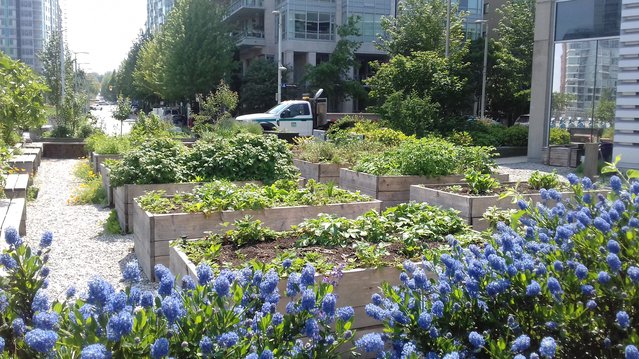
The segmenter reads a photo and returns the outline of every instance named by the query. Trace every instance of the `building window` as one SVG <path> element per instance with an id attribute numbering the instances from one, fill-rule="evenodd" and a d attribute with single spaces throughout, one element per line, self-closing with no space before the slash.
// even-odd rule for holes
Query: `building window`
<path id="1" fill-rule="evenodd" d="M 296 12 L 294 15 L 294 36 L 291 38 L 300 39 L 309 39 L 330 40 L 334 40 L 334 15 L 329 13 L 313 12 Z"/>
<path id="2" fill-rule="evenodd" d="M 604 37 L 619 36 L 620 30 L 621 8 L 621 0 L 571 0 L 557 3 L 556 8 L 555 37 L 555 41 Z"/>

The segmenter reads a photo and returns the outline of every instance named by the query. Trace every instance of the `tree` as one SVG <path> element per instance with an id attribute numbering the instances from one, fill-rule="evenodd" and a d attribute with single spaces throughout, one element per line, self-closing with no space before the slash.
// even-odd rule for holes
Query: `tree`
<path id="1" fill-rule="evenodd" d="M 328 61 L 322 63 L 315 66 L 309 65 L 306 70 L 306 74 L 304 81 L 309 83 L 309 87 L 317 89 L 322 88 L 330 97 L 334 103 L 341 103 L 343 99 L 364 97 L 366 93 L 362 86 L 361 82 L 352 79 L 352 71 L 359 66 L 355 53 L 362 43 L 351 39 L 351 37 L 361 36 L 357 24 L 359 20 L 355 17 L 350 16 L 344 25 L 338 27 L 337 31 L 339 38 L 335 48 Z"/>
<path id="2" fill-rule="evenodd" d="M 258 59 L 251 62 L 247 69 L 245 74 L 242 79 L 242 83 L 240 95 L 240 113 L 258 113 L 263 112 L 274 106 L 276 103 L 274 95 L 277 89 L 277 64 L 273 61 L 265 59 Z"/>
<path id="3" fill-rule="evenodd" d="M 498 36 L 494 43 L 495 49 L 495 62 L 489 73 L 487 90 L 490 106 L 494 110 L 499 110 L 508 115 L 511 119 L 520 114 L 529 112 L 530 104 L 530 91 L 531 85 L 534 25 L 535 0 L 510 0 L 497 10 L 502 16 L 496 31 Z"/>
<path id="4" fill-rule="evenodd" d="M 234 65 L 233 58 L 234 43 L 229 35 L 229 30 L 223 20 L 226 9 L 221 4 L 208 0 L 178 0 L 159 33 L 143 46 L 139 56 L 134 74 L 135 82 L 140 86 L 151 91 L 164 99 L 173 101 L 195 98 L 196 94 L 209 93 L 220 80 L 228 78 Z"/>
<path id="5" fill-rule="evenodd" d="M 230 89 L 228 85 L 222 81 L 221 81 L 216 91 L 210 93 L 208 97 L 200 104 L 200 113 L 196 118 L 196 122 L 192 132 L 202 135 L 205 132 L 212 130 L 212 126 L 213 124 L 225 119 L 232 119 L 231 113 L 235 110 L 239 102 L 238 94 Z"/>
<path id="6" fill-rule="evenodd" d="M 552 92 L 552 109 L 554 113 L 555 111 L 557 120 L 566 110 L 570 104 L 576 100 L 575 94 L 556 92 Z"/>
<path id="7" fill-rule="evenodd" d="M 65 44 L 61 44 L 61 32 L 52 32 L 51 37 L 44 47 L 43 51 L 37 55 L 42 64 L 43 70 L 43 74 L 46 84 L 50 90 L 46 95 L 46 99 L 49 104 L 56 106 L 56 116 L 59 117 L 65 100 L 62 95 L 62 78 L 61 74 L 64 73 L 65 79 L 64 93 L 68 93 L 73 91 L 74 78 L 73 69 L 73 62 L 70 52 Z M 64 72 L 61 68 L 61 51 L 64 50 Z"/>
<path id="8" fill-rule="evenodd" d="M 464 102 L 469 98 L 464 72 L 467 65 L 451 57 L 447 59 L 434 51 L 414 52 L 411 56 L 395 55 L 388 63 L 378 64 L 376 74 L 365 82 L 372 87 L 369 95 L 374 104 L 373 110 L 377 112 L 394 127 L 398 129 L 408 128 L 402 125 L 398 125 L 398 121 L 406 123 L 417 121 L 423 121 L 427 123 L 410 125 L 414 130 L 407 132 L 423 135 L 428 131 L 433 131 L 441 129 L 441 125 L 445 124 L 451 116 L 460 115 L 464 108 Z M 411 114 L 409 108 L 415 109 L 420 108 L 419 113 L 430 113 L 429 118 L 437 117 L 437 121 L 424 118 L 420 118 L 417 113 Z M 411 105 L 400 110 L 401 101 L 410 99 Z M 394 117 L 400 112 L 405 116 L 413 119 L 401 119 Z M 415 100 L 420 98 L 422 99 L 419 105 Z M 431 114 L 437 108 L 437 116 Z M 393 103 L 385 105 L 388 100 Z M 427 105 L 424 101 L 431 103 Z"/>
<path id="9" fill-rule="evenodd" d="M 0 139 L 6 144 L 13 144 L 18 129 L 27 129 L 31 127 L 40 127 L 46 123 L 44 108 L 44 93 L 48 90 L 47 86 L 43 83 L 42 78 L 35 74 L 31 68 L 18 61 L 14 61 L 0 51 Z"/>
<path id="10" fill-rule="evenodd" d="M 151 35 L 147 32 L 141 32 L 138 36 L 137 40 L 134 42 L 127 55 L 127 58 L 123 60 L 117 72 L 115 83 L 116 83 L 116 87 L 123 96 L 140 100 L 148 100 L 156 98 L 155 94 L 142 86 L 139 86 L 134 80 L 134 72 L 141 50 L 146 43 L 151 40 Z"/>
<path id="11" fill-rule="evenodd" d="M 403 55 L 407 56 L 414 52 L 423 51 L 434 51 L 441 55 L 445 55 L 446 27 L 446 22 L 441 20 L 447 18 L 447 2 L 443 0 L 405 0 L 398 2 L 397 16 L 382 16 L 381 25 L 384 34 L 378 35 L 377 46 L 392 56 Z M 464 37 L 463 30 L 464 14 L 457 11 L 457 6 L 453 5 L 451 10 L 450 29 L 450 53 L 454 54 L 463 49 Z"/>
<path id="12" fill-rule="evenodd" d="M 616 99 L 614 95 L 614 90 L 607 88 L 602 89 L 600 98 L 596 108 L 594 118 L 607 124 L 613 125 L 614 123 L 616 107 Z"/>
<path id="13" fill-rule="evenodd" d="M 113 114 L 113 117 L 121 122 L 120 129 L 120 135 L 122 135 L 123 124 L 124 120 L 128 119 L 132 112 L 130 99 L 128 97 L 124 97 L 120 94 L 117 100 L 117 105 L 116 109 Z"/>

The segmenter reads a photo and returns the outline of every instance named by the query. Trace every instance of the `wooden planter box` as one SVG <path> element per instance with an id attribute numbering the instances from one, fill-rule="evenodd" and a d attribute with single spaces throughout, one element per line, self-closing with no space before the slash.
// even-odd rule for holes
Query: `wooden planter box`
<path id="1" fill-rule="evenodd" d="M 78 139 L 46 139 L 48 141 L 42 142 L 43 148 L 43 158 L 69 159 L 74 159 L 81 158 L 86 156 L 84 140 Z"/>
<path id="2" fill-rule="evenodd" d="M 8 164 L 12 169 L 14 171 L 18 173 L 23 173 L 31 175 L 35 174 L 36 168 L 36 155 L 26 154 L 18 155 L 14 156 L 9 159 Z"/>
<path id="3" fill-rule="evenodd" d="M 101 163 L 99 167 L 99 173 L 101 177 L 102 181 L 102 184 L 105 189 L 107 197 L 107 200 L 109 207 L 113 208 L 114 207 L 113 196 L 113 190 L 110 184 L 110 174 L 111 170 L 103 163 Z"/>
<path id="4" fill-rule="evenodd" d="M 16 228 L 21 236 L 26 235 L 26 198 L 14 198 L 12 199 L 1 199 L 0 202 L 0 250 L 6 248 L 7 245 L 5 240 L 4 233 L 6 228 L 11 227 Z"/>
<path id="5" fill-rule="evenodd" d="M 19 198 L 26 198 L 27 193 L 27 189 L 29 186 L 29 180 L 30 178 L 28 174 L 8 174 L 5 178 L 5 184 L 4 191 L 5 195 L 8 199 Z"/>
<path id="6" fill-rule="evenodd" d="M 483 230 L 487 229 L 489 224 L 483 219 L 483 215 L 489 207 L 495 206 L 501 209 L 519 209 L 518 205 L 513 202 L 513 197 L 506 197 L 500 200 L 499 195 L 472 196 L 464 194 L 452 193 L 441 189 L 449 185 L 429 185 L 425 186 L 417 185 L 410 186 L 410 200 L 417 202 L 426 202 L 431 205 L 435 205 L 444 208 L 450 208 L 459 211 L 459 216 L 466 220 L 468 224 L 472 225 L 475 230 Z M 531 199 L 533 203 L 541 202 L 541 197 L 539 193 L 521 194 L 522 198 L 530 203 Z M 561 192 L 563 200 L 568 200 L 573 198 L 574 192 Z M 589 193 L 608 193 L 604 190 L 592 191 Z M 502 185 L 515 185 L 514 181 L 509 183 L 502 183 Z"/>
<path id="7" fill-rule="evenodd" d="M 401 203 L 407 203 L 410 199 L 410 186 L 421 184 L 453 184 L 460 183 L 464 180 L 464 176 L 460 175 L 456 175 L 435 177 L 411 176 L 379 176 L 342 168 L 340 171 L 340 187 L 347 190 L 359 192 L 373 197 L 383 202 L 382 209 L 395 206 Z M 494 174 L 493 176 L 501 182 L 508 181 L 508 175 Z"/>
<path id="8" fill-rule="evenodd" d="M 333 182 L 339 185 L 340 173 L 340 168 L 349 168 L 349 165 L 343 165 L 328 163 L 315 163 L 297 159 L 293 159 L 293 163 L 300 171 L 303 178 L 307 180 L 312 179 L 318 182 L 324 183 Z"/>
<path id="9" fill-rule="evenodd" d="M 399 275 L 403 272 L 398 268 L 392 267 L 382 267 L 378 268 L 345 270 L 343 276 L 339 281 L 334 291 L 338 298 L 338 306 L 352 306 L 355 312 L 355 318 L 352 329 L 357 329 L 359 330 L 380 325 L 380 322 L 366 315 L 365 310 L 365 306 L 370 303 L 372 294 L 381 292 L 380 287 L 385 282 L 394 285 L 400 285 Z M 170 247 L 169 252 L 170 263 L 169 267 L 172 273 L 177 276 L 182 277 L 189 275 L 197 280 L 196 266 L 189 260 L 185 253 L 175 247 Z M 280 293 L 286 293 L 286 288 L 287 278 L 282 278 L 278 285 Z M 278 310 L 284 312 L 287 301 L 283 300 L 278 305 Z M 321 275 L 318 275 L 317 281 L 321 281 Z"/>
<path id="10" fill-rule="evenodd" d="M 143 195 L 151 191 L 165 191 L 167 195 L 183 192 L 189 192 L 202 183 L 170 183 L 168 184 L 150 184 L 146 185 L 128 184 L 119 187 L 111 188 L 112 193 L 113 205 L 115 208 L 121 228 L 128 233 L 133 232 L 134 228 L 132 224 L 133 222 L 133 213 L 134 199 Z"/>
<path id="11" fill-rule="evenodd" d="M 105 160 L 110 159 L 121 159 L 123 155 L 117 154 L 100 154 L 93 152 L 91 154 L 91 161 L 93 170 L 96 174 L 100 172 L 100 166 Z"/>
<path id="12" fill-rule="evenodd" d="M 178 238 L 201 238 L 205 232 L 225 232 L 231 228 L 234 221 L 249 215 L 255 220 L 260 220 L 262 224 L 276 231 L 288 230 L 306 219 L 315 217 L 321 213 L 333 214 L 342 217 L 353 219 L 371 210 L 380 211 L 380 201 L 360 202 L 314 206 L 277 207 L 258 210 L 228 211 L 222 211 L 207 214 L 198 213 L 153 214 L 143 210 L 135 200 L 133 222 L 135 252 L 141 267 L 149 278 L 153 280 L 153 267 L 158 263 L 169 266 L 169 242 Z M 231 226 L 223 226 L 226 221 Z"/>
<path id="13" fill-rule="evenodd" d="M 553 166 L 570 167 L 575 168 L 581 163 L 580 159 L 582 152 L 578 146 L 550 146 L 543 149 L 542 153 L 543 159 L 543 163 L 547 165 Z"/>

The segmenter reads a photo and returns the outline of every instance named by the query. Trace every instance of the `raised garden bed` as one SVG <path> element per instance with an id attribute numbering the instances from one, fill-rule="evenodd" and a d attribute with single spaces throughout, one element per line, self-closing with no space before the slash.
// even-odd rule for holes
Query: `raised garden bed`
<path id="1" fill-rule="evenodd" d="M 22 154 L 27 155 L 34 155 L 36 156 L 35 161 L 35 171 L 36 169 L 36 172 L 40 165 L 42 156 L 42 152 L 43 152 L 41 147 L 22 147 L 21 150 Z"/>
<path id="2" fill-rule="evenodd" d="M 135 251 L 142 268 L 149 278 L 153 277 L 152 268 L 158 263 L 169 266 L 169 242 L 178 238 L 200 238 L 206 232 L 224 232 L 230 229 L 225 223 L 232 223 L 249 215 L 255 220 L 259 220 L 267 227 L 277 231 L 287 230 L 309 218 L 315 217 L 321 213 L 327 213 L 346 218 L 354 218 L 371 210 L 379 211 L 381 202 L 375 200 L 371 201 L 325 205 L 321 206 L 301 206 L 266 208 L 258 210 L 224 211 L 213 212 L 206 215 L 202 213 L 186 213 L 156 214 L 150 213 L 142 209 L 136 199 L 134 203 L 134 213 L 133 222 Z"/>
<path id="3" fill-rule="evenodd" d="M 371 196 L 383 202 L 382 209 L 394 206 L 401 203 L 407 203 L 410 199 L 410 186 L 421 184 L 450 184 L 461 183 L 465 176 L 457 175 L 435 177 L 413 176 L 402 176 L 374 175 L 343 168 L 340 171 L 340 187 L 348 190 L 355 191 Z M 508 175 L 494 174 L 493 176 L 500 181 L 508 181 Z"/>
<path id="4" fill-rule="evenodd" d="M 543 159 L 543 163 L 547 165 L 554 166 L 569 167 L 576 168 L 581 162 L 581 155 L 583 154 L 583 150 L 577 145 L 564 146 L 562 145 L 557 145 L 555 146 L 550 146 L 543 149 L 542 153 Z"/>
<path id="5" fill-rule="evenodd" d="M 27 194 L 27 190 L 29 186 L 29 182 L 30 176 L 26 174 L 10 174 L 6 175 L 5 181 L 4 192 L 5 196 L 10 199 L 17 198 L 26 198 Z"/>
<path id="6" fill-rule="evenodd" d="M 348 168 L 351 166 L 328 163 L 315 163 L 298 159 L 293 159 L 293 163 L 300 171 L 303 178 L 307 179 L 312 179 L 317 182 L 326 183 L 330 182 L 339 183 L 340 173 L 340 168 Z"/>
<path id="7" fill-rule="evenodd" d="M 541 201 L 541 196 L 538 190 L 530 188 L 526 183 L 507 182 L 502 184 L 501 190 L 497 190 L 493 193 L 485 195 L 473 195 L 468 193 L 468 187 L 460 184 L 461 192 L 452 192 L 449 185 L 414 185 L 410 186 L 410 200 L 417 202 L 424 202 L 444 208 L 448 208 L 460 211 L 459 216 L 461 217 L 476 230 L 483 230 L 487 229 L 489 225 L 483 216 L 489 208 L 494 206 L 500 209 L 519 209 L 517 203 L 513 203 L 513 197 L 500 198 L 500 196 L 508 190 L 516 185 L 523 199 L 528 202 L 536 203 Z M 564 200 L 573 199 L 574 193 L 567 190 L 560 192 Z M 608 193 L 604 190 L 592 191 L 589 193 Z"/>
<path id="8" fill-rule="evenodd" d="M 100 170 L 100 166 L 105 160 L 110 159 L 121 159 L 123 155 L 117 154 L 100 154 L 93 152 L 91 154 L 91 162 L 94 173 L 98 174 Z"/>
<path id="9" fill-rule="evenodd" d="M 355 312 L 354 320 L 352 329 L 362 330 L 362 329 L 379 325 L 380 323 L 365 314 L 365 307 L 370 301 L 372 294 L 379 293 L 382 283 L 388 283 L 392 285 L 400 285 L 399 276 L 402 270 L 394 266 L 384 266 L 386 267 L 345 270 L 337 286 L 335 287 L 334 292 L 338 297 L 340 306 L 352 306 Z M 185 253 L 175 246 L 169 248 L 169 268 L 174 275 L 182 277 L 188 275 L 197 279 L 196 267 L 189 259 Z M 286 287 L 287 279 L 284 278 L 279 281 L 278 288 L 281 293 L 286 293 Z M 285 311 L 284 305 L 287 301 L 281 301 L 278 308 L 279 311 Z"/>
<path id="10" fill-rule="evenodd" d="M 110 184 L 110 172 L 111 170 L 103 163 L 101 163 L 99 167 L 99 173 L 101 177 L 103 186 L 105 189 L 107 197 L 107 202 L 110 207 L 114 207 L 113 196 L 113 190 Z"/>
<path id="11" fill-rule="evenodd" d="M 154 191 L 163 191 L 168 195 L 183 192 L 187 192 L 192 190 L 197 186 L 201 185 L 201 183 L 170 183 L 168 184 L 150 184 L 144 185 L 130 184 L 126 184 L 122 186 L 113 188 L 108 184 L 112 194 L 112 202 L 118 216 L 118 220 L 122 229 L 128 233 L 134 231 L 133 223 L 134 205 L 134 199 L 143 195 L 147 192 Z M 108 168 L 105 167 L 105 171 L 109 171 Z M 109 182 L 107 173 L 107 181 Z"/>
<path id="12" fill-rule="evenodd" d="M 29 175 L 33 175 L 36 171 L 36 164 L 37 156 L 30 154 L 24 154 L 20 155 L 16 155 L 12 157 L 8 160 L 8 164 L 14 172 L 19 173 L 24 173 Z"/>
<path id="13" fill-rule="evenodd" d="M 43 150 L 43 158 L 68 159 L 74 159 L 81 158 L 86 156 L 85 145 L 84 141 L 81 139 L 46 139 L 46 141 L 41 142 Z"/>
<path id="14" fill-rule="evenodd" d="M 0 249 L 3 249 L 7 245 L 4 237 L 5 229 L 11 227 L 16 228 L 21 236 L 26 235 L 26 198 L 14 198 L 12 199 L 0 199 Z"/>

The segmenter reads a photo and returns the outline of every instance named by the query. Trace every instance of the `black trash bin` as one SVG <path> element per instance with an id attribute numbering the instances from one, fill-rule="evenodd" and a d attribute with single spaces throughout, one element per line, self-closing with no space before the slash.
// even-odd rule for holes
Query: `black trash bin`
<path id="1" fill-rule="evenodd" d="M 609 142 L 601 142 L 600 145 L 600 151 L 601 159 L 607 162 L 612 162 L 613 143 Z"/>

